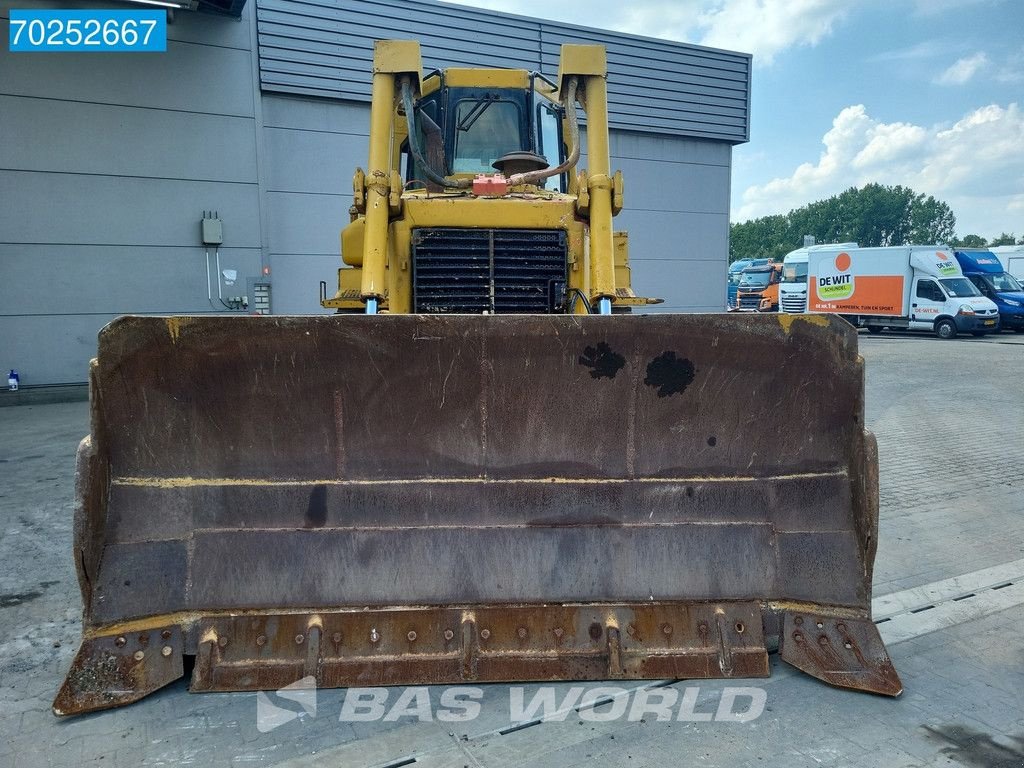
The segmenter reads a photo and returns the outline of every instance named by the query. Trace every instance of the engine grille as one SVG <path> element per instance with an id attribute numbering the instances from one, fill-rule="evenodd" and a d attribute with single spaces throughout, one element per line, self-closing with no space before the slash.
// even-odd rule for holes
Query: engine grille
<path id="1" fill-rule="evenodd" d="M 564 295 L 567 278 L 567 248 L 565 231 L 559 230 L 416 228 L 412 234 L 413 304 L 416 313 L 549 313 L 565 311 Z"/>
<path id="2" fill-rule="evenodd" d="M 783 313 L 802 313 L 806 311 L 806 294 L 801 294 L 783 293 L 780 297 L 780 301 Z"/>
<path id="3" fill-rule="evenodd" d="M 745 310 L 750 309 L 755 310 L 759 309 L 762 296 L 759 294 L 749 294 L 739 296 L 739 308 Z"/>

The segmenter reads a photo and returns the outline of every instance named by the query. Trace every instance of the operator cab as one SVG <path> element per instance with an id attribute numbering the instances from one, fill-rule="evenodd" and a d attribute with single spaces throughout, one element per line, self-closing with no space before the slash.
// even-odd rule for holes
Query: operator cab
<path id="1" fill-rule="evenodd" d="M 520 70 L 476 70 L 473 75 L 479 83 L 492 79 L 508 82 L 521 77 L 523 88 L 487 86 L 464 84 L 467 78 L 461 70 L 435 71 L 424 79 L 423 90 L 427 93 L 415 103 L 415 124 L 423 154 L 431 167 L 445 176 L 467 177 L 499 172 L 506 176 L 559 165 L 566 159 L 562 122 L 564 108 L 543 94 L 549 88 L 554 93 L 554 86 L 541 75 Z M 412 157 L 407 139 L 402 145 L 403 176 L 407 184 L 418 181 L 430 191 L 440 191 L 441 187 L 429 180 Z M 563 173 L 543 180 L 545 189 L 562 192 L 567 190 L 567 175 Z M 500 73 L 500 77 L 488 78 L 490 72 Z"/>

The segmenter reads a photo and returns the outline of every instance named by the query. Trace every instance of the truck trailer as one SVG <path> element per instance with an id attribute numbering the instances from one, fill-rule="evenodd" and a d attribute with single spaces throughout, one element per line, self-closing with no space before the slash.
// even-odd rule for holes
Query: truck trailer
<path id="1" fill-rule="evenodd" d="M 779 311 L 787 313 L 803 313 L 807 311 L 807 277 L 808 257 L 811 252 L 827 251 L 836 254 L 840 251 L 860 247 L 854 242 L 835 244 L 808 245 L 790 252 L 784 257 L 781 282 L 779 286 Z"/>
<path id="2" fill-rule="evenodd" d="M 879 333 L 886 328 L 908 330 L 929 330 L 941 339 L 952 339 L 960 332 L 979 336 L 999 330 L 999 310 L 963 274 L 952 250 L 940 245 L 816 250 L 810 253 L 808 259 L 808 308 L 810 312 L 841 315 L 855 325 L 865 327 L 872 333 Z"/>

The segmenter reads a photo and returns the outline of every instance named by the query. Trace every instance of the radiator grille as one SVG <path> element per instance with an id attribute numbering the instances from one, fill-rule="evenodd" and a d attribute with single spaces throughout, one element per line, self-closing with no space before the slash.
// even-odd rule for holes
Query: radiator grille
<path id="1" fill-rule="evenodd" d="M 806 311 L 806 294 L 782 293 L 780 297 L 780 302 L 782 307 L 782 311 L 786 313 L 802 313 Z"/>
<path id="2" fill-rule="evenodd" d="M 564 295 L 567 276 L 567 249 L 565 232 L 560 230 L 469 229 L 457 228 L 417 228 L 412 234 L 413 290 L 414 311 L 418 313 L 548 313 L 565 311 Z"/>
<path id="3" fill-rule="evenodd" d="M 755 310 L 759 309 L 762 296 L 759 294 L 749 294 L 743 295 L 741 294 L 739 298 L 739 309 L 751 309 Z"/>

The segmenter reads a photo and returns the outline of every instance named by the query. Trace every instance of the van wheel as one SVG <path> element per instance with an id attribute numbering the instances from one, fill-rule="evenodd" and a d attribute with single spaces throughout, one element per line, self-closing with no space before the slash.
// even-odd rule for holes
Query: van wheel
<path id="1" fill-rule="evenodd" d="M 873 325 L 869 325 L 867 328 L 870 334 L 874 335 L 881 334 L 883 330 L 882 326 Z"/>
<path id="2" fill-rule="evenodd" d="M 952 339 L 956 337 L 957 333 L 956 327 L 953 321 L 949 319 L 944 319 L 936 322 L 934 329 L 936 336 L 942 339 Z"/>

